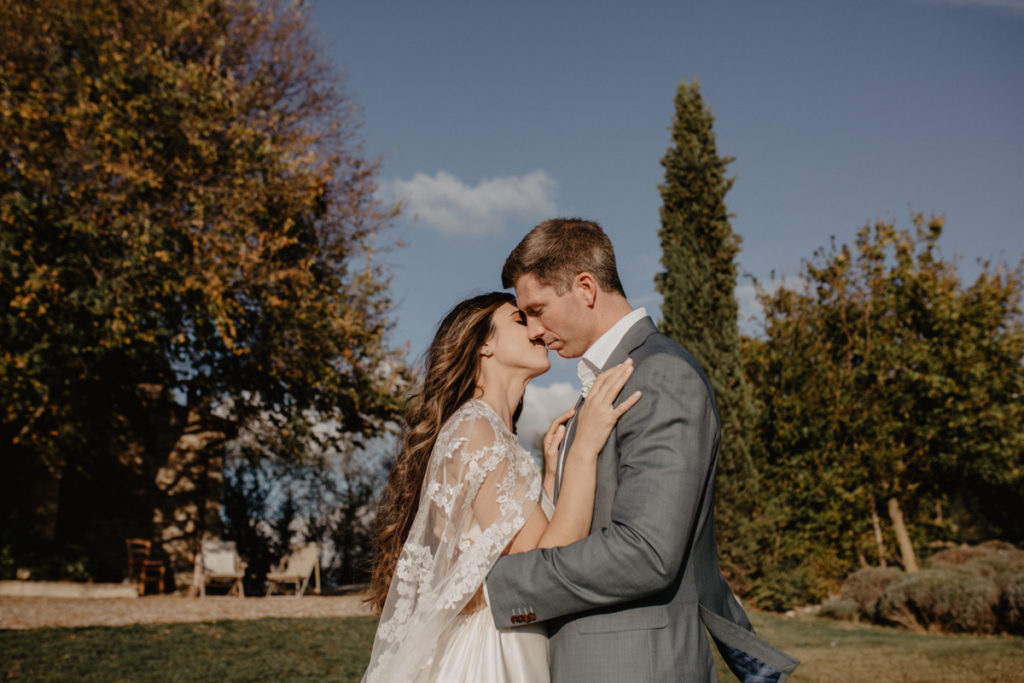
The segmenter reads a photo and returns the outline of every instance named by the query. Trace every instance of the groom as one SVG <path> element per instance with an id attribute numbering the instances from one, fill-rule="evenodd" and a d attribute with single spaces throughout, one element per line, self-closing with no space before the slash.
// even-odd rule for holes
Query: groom
<path id="1" fill-rule="evenodd" d="M 620 419 L 599 457 L 593 520 L 589 536 L 569 546 L 501 556 L 486 579 L 486 592 L 498 628 L 536 622 L 548 623 L 552 682 L 585 681 L 718 681 L 703 627 L 707 627 L 733 672 L 743 681 L 784 681 L 799 662 L 756 636 L 751 625 L 719 571 L 713 513 L 715 475 L 720 441 L 720 420 L 710 384 L 694 357 L 682 346 L 660 334 L 644 310 L 630 308 L 617 273 L 611 242 L 596 223 L 575 219 L 553 219 L 536 226 L 509 255 L 502 272 L 503 286 L 516 288 L 517 303 L 526 316 L 529 334 L 566 358 L 582 357 L 578 367 L 585 386 L 601 371 L 632 357 L 636 368 L 620 396 L 626 397 L 639 389 L 644 397 Z M 561 451 L 563 459 L 575 434 L 570 421 Z M 555 498 L 561 484 L 559 462 Z"/>

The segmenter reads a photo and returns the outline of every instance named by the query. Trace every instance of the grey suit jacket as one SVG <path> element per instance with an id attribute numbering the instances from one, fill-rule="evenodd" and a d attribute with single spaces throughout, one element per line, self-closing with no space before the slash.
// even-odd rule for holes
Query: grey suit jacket
<path id="1" fill-rule="evenodd" d="M 496 626 L 505 627 L 538 621 L 548 623 L 552 680 L 557 683 L 572 681 L 718 681 L 704 630 L 706 626 L 732 670 L 743 681 L 784 681 L 799 662 L 758 637 L 719 570 L 713 515 L 714 484 L 720 439 L 720 419 L 709 382 L 693 356 L 681 346 L 658 332 L 649 317 L 632 326 L 607 362 L 606 369 L 632 356 L 636 367 L 619 397 L 641 390 L 644 397 L 619 420 L 598 459 L 594 514 L 590 535 L 568 546 L 502 556 L 485 581 Z"/>

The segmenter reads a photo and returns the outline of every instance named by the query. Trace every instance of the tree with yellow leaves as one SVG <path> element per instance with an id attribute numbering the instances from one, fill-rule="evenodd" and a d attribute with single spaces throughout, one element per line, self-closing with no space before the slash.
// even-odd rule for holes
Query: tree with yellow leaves
<path id="1" fill-rule="evenodd" d="M 0 0 L 0 335 L 0 443 L 5 523 L 15 521 L 42 497 L 35 484 L 59 488 L 56 537 L 76 534 L 73 485 L 110 472 L 113 460 L 150 480 L 184 429 L 229 434 L 256 414 L 279 416 L 273 448 L 288 458 L 288 438 L 311 419 L 334 419 L 349 435 L 378 435 L 397 410 L 395 383 L 403 377 L 401 361 L 385 342 L 390 307 L 386 275 L 373 259 L 378 235 L 397 211 L 373 199 L 378 165 L 364 158 L 357 139 L 359 111 L 314 47 L 303 6 L 278 0 Z"/>

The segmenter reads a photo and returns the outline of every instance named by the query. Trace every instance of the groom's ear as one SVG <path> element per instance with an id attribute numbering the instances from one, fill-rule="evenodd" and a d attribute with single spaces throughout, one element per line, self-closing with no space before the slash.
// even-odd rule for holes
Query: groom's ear
<path id="1" fill-rule="evenodd" d="M 578 295 L 583 304 L 589 308 L 593 308 L 595 304 L 597 296 L 597 284 L 594 277 L 591 273 L 584 271 L 576 275 L 573 282 L 573 292 Z"/>

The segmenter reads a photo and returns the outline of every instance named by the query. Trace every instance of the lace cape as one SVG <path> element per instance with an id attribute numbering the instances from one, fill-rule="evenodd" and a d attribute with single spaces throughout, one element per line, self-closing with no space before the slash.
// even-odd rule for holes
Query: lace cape
<path id="1" fill-rule="evenodd" d="M 364 683 L 429 680 L 439 639 L 483 583 L 488 572 L 539 503 L 541 487 L 540 474 L 535 463 L 494 411 L 484 402 L 474 399 L 461 406 L 442 428 L 430 456 L 417 511 L 385 601 Z"/>

